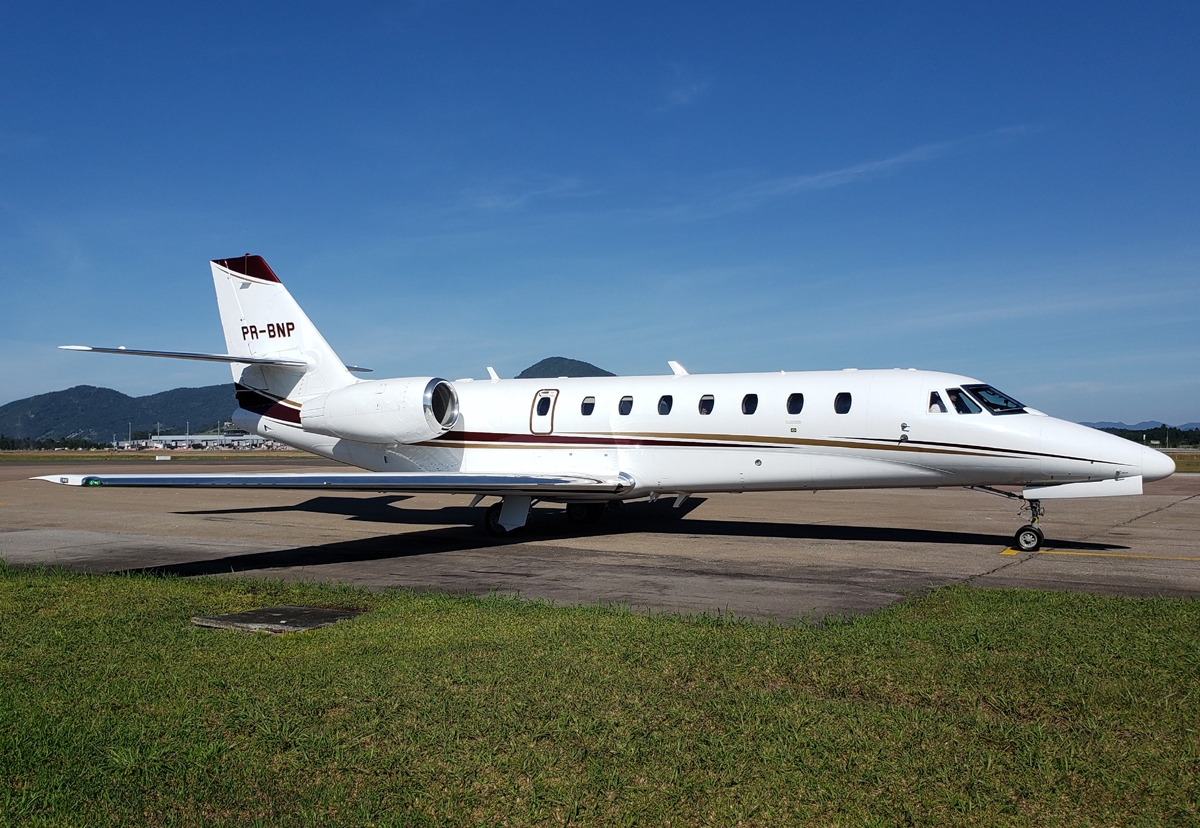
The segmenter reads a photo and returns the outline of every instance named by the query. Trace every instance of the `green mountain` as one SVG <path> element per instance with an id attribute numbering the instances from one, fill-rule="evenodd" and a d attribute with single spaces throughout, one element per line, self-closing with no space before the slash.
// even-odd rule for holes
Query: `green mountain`
<path id="1" fill-rule="evenodd" d="M 227 421 L 236 407 L 234 388 L 232 383 L 196 388 L 181 388 L 141 397 L 132 397 L 111 389 L 83 385 L 15 401 L 0 407 L 0 435 L 15 439 L 54 440 L 74 437 L 106 444 L 115 433 L 118 439 L 125 439 L 132 424 L 132 432 L 145 431 L 154 432 L 161 422 L 161 433 L 181 433 L 188 427 L 194 433 L 214 428 L 219 421 Z"/>
<path id="2" fill-rule="evenodd" d="M 528 378 L 588 377 L 605 376 L 617 376 L 612 373 L 586 362 L 562 357 L 551 357 L 542 360 L 520 373 L 517 378 L 521 379 Z"/>
<path id="3" fill-rule="evenodd" d="M 210 430 L 219 422 L 228 421 L 237 406 L 232 383 L 196 388 L 180 388 L 140 397 L 132 397 L 112 389 L 84 385 L 14 401 L 0 407 L 0 435 L 17 440 L 57 440 L 73 438 L 107 444 L 115 435 L 121 441 L 131 432 L 183 433 L 186 427 L 194 434 Z M 518 378 L 546 378 L 614 375 L 586 362 L 560 357 L 550 357 L 522 371 Z"/>

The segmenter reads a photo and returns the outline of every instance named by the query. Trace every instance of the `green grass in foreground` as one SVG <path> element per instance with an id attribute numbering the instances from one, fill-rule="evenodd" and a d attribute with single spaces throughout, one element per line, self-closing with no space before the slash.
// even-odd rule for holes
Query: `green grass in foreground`
<path id="1" fill-rule="evenodd" d="M 558 608 L 510 599 L 471 599 L 226 580 L 188 580 L 25 572 L 0 568 L 0 822 L 8 824 L 345 825 L 600 825 L 1195 824 L 1200 821 L 1200 602 L 1009 591 L 942 590 L 863 619 L 820 629 L 650 617 L 600 608 Z M 371 613 L 320 631 L 276 637 L 194 628 L 190 616 L 284 603 L 371 608 Z"/>

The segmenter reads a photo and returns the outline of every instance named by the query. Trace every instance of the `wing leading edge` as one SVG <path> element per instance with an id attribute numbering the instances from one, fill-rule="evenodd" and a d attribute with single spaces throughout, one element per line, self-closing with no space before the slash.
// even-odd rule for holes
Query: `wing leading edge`
<path id="1" fill-rule="evenodd" d="M 258 488 L 391 491 L 414 493 L 443 493 L 517 495 L 540 497 L 585 494 L 620 494 L 633 488 L 635 480 L 623 473 L 613 478 L 601 478 L 565 475 L 506 475 L 500 474 L 339 472 L 335 473 L 183 474 L 75 474 L 39 476 L 31 479 L 66 485 L 92 487 L 241 488 Z"/>

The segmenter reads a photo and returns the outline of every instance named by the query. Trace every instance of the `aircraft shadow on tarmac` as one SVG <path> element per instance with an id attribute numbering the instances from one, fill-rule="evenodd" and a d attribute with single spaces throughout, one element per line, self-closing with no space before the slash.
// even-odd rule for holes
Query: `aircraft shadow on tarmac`
<path id="1" fill-rule="evenodd" d="M 787 540 L 835 540 L 883 543 L 973 545 L 1008 547 L 1012 537 L 1005 535 L 892 527 L 778 523 L 682 518 L 704 502 L 704 498 L 692 498 L 676 510 L 669 499 L 622 505 L 595 525 L 569 525 L 562 509 L 534 509 L 527 527 L 507 538 L 490 538 L 478 525 L 482 510 L 456 506 L 429 510 L 413 510 L 394 507 L 407 496 L 385 495 L 371 498 L 320 496 L 292 506 L 189 511 L 182 514 L 217 515 L 304 512 L 345 515 L 348 519 L 407 525 L 433 525 L 437 528 L 307 547 L 236 555 L 153 567 L 136 571 L 187 576 L 291 567 L 354 563 L 465 551 L 485 550 L 531 541 L 638 533 L 720 537 L 751 537 Z M 1104 551 L 1127 549 L 1118 545 L 1072 541 L 1048 540 L 1047 544 L 1063 550 Z"/>

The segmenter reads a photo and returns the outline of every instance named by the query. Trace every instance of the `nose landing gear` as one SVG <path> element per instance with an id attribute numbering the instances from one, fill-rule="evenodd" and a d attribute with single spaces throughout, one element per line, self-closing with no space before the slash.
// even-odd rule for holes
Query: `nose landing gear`
<path id="1" fill-rule="evenodd" d="M 1040 549 L 1044 541 L 1044 535 L 1038 524 L 1045 511 L 1039 500 L 1030 500 L 1024 502 L 1019 513 L 1023 515 L 1027 508 L 1029 512 L 1031 523 L 1023 526 L 1014 534 L 1014 546 L 1022 552 L 1032 552 Z"/>
<path id="2" fill-rule="evenodd" d="M 1028 511 L 1030 522 L 1018 529 L 1014 536 L 1014 547 L 1023 552 L 1031 552 L 1038 551 L 1044 543 L 1044 534 L 1039 525 L 1041 517 L 1046 513 L 1041 501 L 1036 499 L 1028 500 L 1015 493 L 1006 491 L 988 486 L 969 486 L 970 489 L 1021 501 L 1022 503 L 1018 515 L 1024 517 Z"/>

